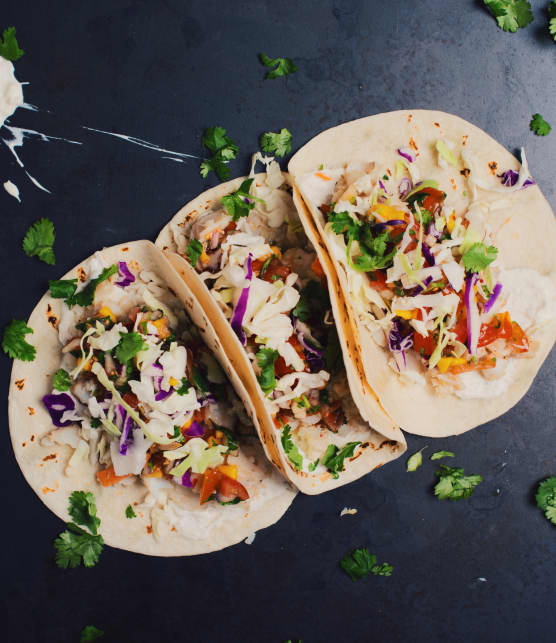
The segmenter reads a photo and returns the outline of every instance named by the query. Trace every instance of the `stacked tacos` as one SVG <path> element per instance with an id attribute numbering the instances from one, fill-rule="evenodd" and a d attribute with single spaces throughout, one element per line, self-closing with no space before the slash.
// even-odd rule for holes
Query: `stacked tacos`
<path id="1" fill-rule="evenodd" d="M 376 397 L 366 384 L 349 325 L 336 276 L 328 255 L 315 229 L 302 224 L 293 203 L 291 181 L 274 160 L 255 155 L 251 175 L 221 185 L 206 192 L 180 210 L 159 235 L 156 244 L 163 249 L 201 304 L 234 361 L 259 419 L 260 436 L 269 459 L 301 490 L 312 495 L 348 482 L 401 455 L 406 447 L 401 431 L 382 409 Z M 254 166 L 258 160 L 266 165 L 267 172 L 255 175 Z"/>
<path id="2" fill-rule="evenodd" d="M 295 199 L 302 221 L 316 225 L 332 257 L 368 382 L 388 414 L 408 432 L 437 437 L 461 433 L 496 417 L 518 402 L 527 391 L 556 338 L 556 225 L 553 212 L 529 173 L 524 151 L 521 164 L 487 134 L 458 117 L 439 112 L 416 110 L 381 114 L 347 123 L 320 134 L 293 156 L 288 167 L 296 186 Z"/>
<path id="3" fill-rule="evenodd" d="M 38 353 L 34 362 L 16 362 L 13 367 L 9 399 L 10 430 L 16 458 L 29 484 L 50 509 L 66 520 L 68 496 L 75 488 L 93 492 L 102 521 L 102 534 L 108 545 L 159 556 L 200 554 L 228 546 L 277 521 L 292 502 L 295 492 L 265 458 L 252 422 L 257 422 L 246 392 L 209 321 L 187 287 L 152 242 L 138 241 L 99 251 L 59 280 L 54 281 L 29 318 Z M 129 521 L 125 516 L 129 504 L 137 517 Z"/>

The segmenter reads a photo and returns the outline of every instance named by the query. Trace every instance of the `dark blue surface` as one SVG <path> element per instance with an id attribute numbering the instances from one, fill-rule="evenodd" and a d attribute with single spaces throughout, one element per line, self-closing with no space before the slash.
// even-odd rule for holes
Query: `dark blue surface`
<path id="1" fill-rule="evenodd" d="M 532 2 L 536 22 L 515 34 L 503 33 L 478 0 L 332 2 L 328 0 L 296 2 L 103 1 L 79 3 L 6 1 L 2 8 L 2 26 L 16 25 L 25 56 L 15 64 L 27 101 L 39 107 L 38 113 L 18 110 L 11 123 L 84 142 L 80 147 L 61 142 L 26 141 L 21 154 L 28 170 L 53 192 L 50 196 L 30 184 L 5 147 L 0 152 L 0 180 L 12 179 L 22 191 L 22 206 L 0 189 L 3 304 L 0 323 L 28 316 L 47 283 L 102 246 L 139 238 L 152 238 L 178 208 L 216 180 L 202 181 L 196 159 L 180 163 L 162 159 L 160 154 L 81 128 L 86 126 L 140 137 L 172 150 L 201 155 L 200 135 L 205 126 L 222 124 L 240 147 L 240 156 L 231 164 L 232 176 L 244 174 L 261 132 L 288 127 L 297 147 L 324 128 L 365 115 L 400 108 L 437 108 L 456 113 L 488 131 L 511 150 L 525 144 L 533 174 L 554 207 L 555 132 L 545 139 L 533 137 L 527 124 L 536 111 L 556 126 L 556 46 L 546 30 L 545 2 Z M 2 507 L 2 579 L 5 611 L 1 640 L 28 642 L 76 642 L 85 623 L 105 629 L 105 641 L 277 642 L 300 638 L 306 643 L 337 641 L 554 641 L 556 636 L 556 531 L 533 504 L 537 481 L 556 472 L 554 351 L 523 401 L 503 417 L 461 437 L 434 441 L 408 436 L 409 454 L 428 443 L 424 465 L 416 473 L 405 473 L 405 457 L 351 485 L 319 497 L 299 496 L 280 523 L 258 534 L 252 546 L 242 544 L 216 554 L 187 559 L 148 558 L 106 548 L 96 568 L 62 571 L 54 566 L 52 542 L 63 526 L 43 505 L 23 480 L 11 452 L 5 413 L 1 446 L 6 457 L 0 471 Z M 438 448 L 456 451 L 455 463 L 486 479 L 470 499 L 455 503 L 437 501 L 431 492 L 436 467 L 426 456 Z M 395 567 L 393 576 L 352 583 L 337 564 L 347 550 L 364 545 Z M 19 250 L 26 227 L 43 215 L 55 222 L 57 266 L 49 267 Z M 267 81 L 256 54 L 294 57 L 300 71 L 289 78 Z M 1 384 L 7 392 L 10 362 L 2 356 Z M 338 517 L 345 505 L 358 508 L 357 516 Z"/>

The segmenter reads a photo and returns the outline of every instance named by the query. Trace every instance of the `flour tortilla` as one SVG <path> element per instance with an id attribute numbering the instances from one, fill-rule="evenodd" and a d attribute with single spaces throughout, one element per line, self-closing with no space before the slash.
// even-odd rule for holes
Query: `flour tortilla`
<path id="1" fill-rule="evenodd" d="M 327 168 L 354 167 L 372 162 L 394 166 L 397 148 L 414 144 L 418 151 L 422 179 L 435 178 L 450 196 L 461 194 L 469 186 L 456 168 L 439 169 L 434 148 L 437 139 L 443 138 L 462 146 L 474 160 L 474 176 L 493 186 L 502 187 L 497 174 L 509 169 L 519 171 L 520 165 L 516 158 L 482 130 L 456 116 L 436 111 L 408 110 L 375 115 L 340 125 L 319 134 L 295 154 L 288 167 L 296 186 L 295 200 L 304 224 L 309 215 L 324 240 L 324 218 L 319 209 L 320 203 L 313 203 L 303 184 L 303 177 L 323 166 Z M 345 269 L 334 261 L 358 350 L 362 356 L 367 380 L 390 416 L 407 432 L 433 437 L 440 437 L 462 433 L 497 417 L 512 407 L 525 395 L 556 339 L 556 324 L 551 322 L 537 328 L 534 337 L 538 347 L 533 357 L 517 359 L 518 375 L 505 394 L 491 399 L 461 399 L 454 395 L 438 395 L 432 388 L 403 383 L 387 364 L 389 354 L 376 344 L 351 305 Z M 495 243 L 506 268 L 531 268 L 548 277 L 556 284 L 556 224 L 553 212 L 537 185 L 521 190 L 503 194 L 479 190 L 485 202 L 503 199 L 508 201 L 507 207 L 489 212 L 489 223 L 496 232 Z"/>
<path id="2" fill-rule="evenodd" d="M 318 494 L 348 483 L 403 454 L 407 447 L 402 433 L 389 416 L 385 413 L 372 390 L 366 383 L 363 367 L 349 323 L 346 307 L 343 301 L 337 277 L 325 246 L 307 217 L 303 222 L 305 232 L 314 247 L 327 278 L 331 304 L 341 346 L 350 390 L 354 401 L 363 419 L 370 423 L 368 441 L 369 445 L 360 456 L 346 464 L 345 469 L 335 480 L 330 473 L 314 474 L 298 471 L 292 466 L 283 449 L 278 432 L 264 402 L 264 397 L 247 354 L 227 320 L 206 286 L 189 263 L 176 253 L 177 249 L 172 232 L 172 227 L 181 227 L 211 209 L 220 207 L 222 197 L 237 190 L 246 177 L 240 177 L 206 191 L 184 206 L 161 231 L 155 243 L 164 250 L 169 260 L 188 285 L 205 311 L 225 347 L 227 354 L 238 367 L 238 372 L 252 400 L 253 409 L 260 422 L 257 428 L 267 456 L 299 490 L 307 494 Z M 261 181 L 264 175 L 260 174 L 255 176 L 255 181 Z M 291 185 L 289 176 L 285 175 L 286 182 Z"/>
<path id="3" fill-rule="evenodd" d="M 70 478 L 63 473 L 73 451 L 68 445 L 41 446 L 41 438 L 54 427 L 41 399 L 52 390 L 52 375 L 60 367 L 61 347 L 55 327 L 59 320 L 62 302 L 46 293 L 31 314 L 28 324 L 35 332 L 26 339 L 36 347 L 37 355 L 33 362 L 14 361 L 9 394 L 9 420 L 12 443 L 17 461 L 27 481 L 43 502 L 64 521 L 70 520 L 67 510 L 69 496 L 73 490 L 93 491 L 101 521 L 100 531 L 107 545 L 152 556 L 185 556 L 218 550 L 241 541 L 254 532 L 275 523 L 285 512 L 295 497 L 295 492 L 267 461 L 256 436 L 240 440 L 240 455 L 233 460 L 239 469 L 239 478 L 250 493 L 250 499 L 233 506 L 222 506 L 212 502 L 199 506 L 199 495 L 171 483 L 169 494 L 184 513 L 185 532 L 168 528 L 157 540 L 152 533 L 152 513 L 147 509 L 140 509 L 148 489 L 138 480 L 128 485 L 121 483 L 106 488 L 99 485 L 95 479 L 96 468 L 88 464 Z M 159 250 L 150 241 L 136 241 L 101 250 L 101 254 L 108 265 L 121 261 L 135 261 L 142 270 L 154 271 L 184 304 L 186 312 L 197 326 L 205 342 L 217 358 L 244 403 L 248 396 L 209 321 L 190 291 Z M 74 278 L 88 265 L 87 260 L 66 274 L 63 278 Z M 137 518 L 127 520 L 124 509 L 130 504 L 136 507 Z M 252 413 L 249 402 L 246 409 Z"/>

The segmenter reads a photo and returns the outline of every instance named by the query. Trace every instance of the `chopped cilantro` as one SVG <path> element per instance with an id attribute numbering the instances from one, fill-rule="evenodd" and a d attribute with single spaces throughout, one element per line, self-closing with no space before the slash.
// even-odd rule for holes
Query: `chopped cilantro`
<path id="1" fill-rule="evenodd" d="M 74 293 L 77 287 L 77 279 L 63 279 L 59 280 L 49 280 L 49 287 L 52 297 L 55 298 L 70 299 Z M 92 320 L 95 324 L 96 319 Z"/>
<path id="2" fill-rule="evenodd" d="M 556 0 L 553 0 L 549 5 L 547 10 L 549 18 L 549 31 L 552 36 L 556 41 Z"/>
<path id="3" fill-rule="evenodd" d="M 92 567 L 97 563 L 104 544 L 103 538 L 97 531 L 101 521 L 96 515 L 96 505 L 92 492 L 75 491 L 70 495 L 68 511 L 74 522 L 66 523 L 67 529 L 53 542 L 56 549 L 56 563 L 60 568 L 77 567 L 82 562 L 87 567 Z M 77 525 L 82 525 L 89 529 L 90 533 Z"/>
<path id="4" fill-rule="evenodd" d="M 34 361 L 36 353 L 35 347 L 28 343 L 25 339 L 25 335 L 35 332 L 23 321 L 13 319 L 10 324 L 5 327 L 3 335 L 2 346 L 3 351 L 14 359 L 18 359 L 24 361 Z"/>
<path id="5" fill-rule="evenodd" d="M 188 243 L 185 250 L 186 257 L 193 268 L 197 265 L 199 259 L 203 252 L 203 246 L 199 240 L 195 239 L 191 239 Z"/>
<path id="6" fill-rule="evenodd" d="M 267 67 L 276 67 L 266 74 L 266 79 L 274 79 L 298 71 L 297 67 L 291 59 L 287 58 L 271 58 L 262 53 L 260 53 L 259 58 L 262 64 Z"/>
<path id="7" fill-rule="evenodd" d="M 222 204 L 235 222 L 241 218 L 246 217 L 255 205 L 255 201 L 261 201 L 261 199 L 251 196 L 249 192 L 254 179 L 250 178 L 243 181 L 238 189 L 233 193 L 222 198 Z"/>
<path id="8" fill-rule="evenodd" d="M 229 161 L 236 158 L 238 150 L 237 145 L 228 137 L 224 128 L 217 126 L 207 128 L 204 133 L 202 140 L 204 146 L 208 148 L 213 154 L 211 158 L 203 160 L 200 166 L 200 172 L 203 178 L 207 177 L 210 171 L 214 171 L 221 180 L 229 179 L 230 171 L 227 165 Z"/>
<path id="9" fill-rule="evenodd" d="M 276 386 L 276 380 L 274 368 L 274 365 L 279 355 L 278 351 L 268 348 L 263 348 L 257 352 L 256 357 L 258 365 L 262 372 L 256 377 L 264 394 L 267 395 L 273 391 Z"/>
<path id="10" fill-rule="evenodd" d="M 217 429 L 223 432 L 226 438 L 226 445 L 228 448 L 228 453 L 238 450 L 239 446 L 237 439 L 233 432 L 219 425 Z"/>
<path id="11" fill-rule="evenodd" d="M 533 21 L 533 16 L 530 3 L 526 0 L 483 0 L 485 4 L 491 13 L 496 19 L 499 27 L 505 31 L 511 32 L 515 32 L 520 28 L 525 27 Z"/>
<path id="12" fill-rule="evenodd" d="M 53 388 L 58 391 L 63 392 L 69 390 L 71 386 L 71 379 L 69 373 L 65 369 L 60 368 L 56 372 L 53 377 Z"/>
<path id="13" fill-rule="evenodd" d="M 182 396 L 188 393 L 190 387 L 190 383 L 185 377 L 181 379 L 181 384 L 179 388 L 176 391 L 178 395 Z"/>
<path id="14" fill-rule="evenodd" d="M 429 225 L 433 222 L 434 218 L 431 212 L 423 208 L 420 208 L 421 220 L 421 221 L 426 233 L 427 230 Z"/>
<path id="15" fill-rule="evenodd" d="M 308 468 L 309 472 L 314 472 L 319 463 L 320 459 L 321 458 L 317 458 L 316 460 L 308 465 Z"/>
<path id="16" fill-rule="evenodd" d="M 359 238 L 359 231 L 362 224 L 352 218 L 347 211 L 339 212 L 330 211 L 328 215 L 328 220 L 332 225 L 332 230 L 337 234 L 341 234 L 346 233 L 348 241 Z"/>
<path id="17" fill-rule="evenodd" d="M 298 449 L 291 438 L 291 429 L 288 423 L 283 427 L 281 437 L 281 443 L 288 458 L 297 470 L 301 470 L 303 463 L 303 458 Z"/>
<path id="18" fill-rule="evenodd" d="M 537 136 L 545 136 L 549 134 L 552 128 L 544 119 L 539 113 L 535 113 L 530 122 L 530 130 L 534 132 Z"/>
<path id="19" fill-rule="evenodd" d="M 345 556 L 340 562 L 342 568 L 354 582 L 366 577 L 370 573 L 382 576 L 391 576 L 394 567 L 386 563 L 379 565 L 376 564 L 376 555 L 370 554 L 368 548 L 363 548 L 354 550 Z"/>
<path id="20" fill-rule="evenodd" d="M 496 259 L 499 250 L 494 246 L 486 246 L 482 243 L 475 243 L 462 255 L 462 260 L 466 270 L 470 272 L 479 272 L 485 268 Z"/>
<path id="21" fill-rule="evenodd" d="M 20 50 L 16 37 L 16 28 L 12 26 L 5 29 L 3 33 L 3 37 L 0 41 L 0 56 L 9 61 L 13 62 L 19 59 L 25 53 L 21 48 Z"/>
<path id="22" fill-rule="evenodd" d="M 545 512 L 546 518 L 551 522 L 556 525 L 556 477 L 552 476 L 540 483 L 535 497 L 538 507 Z"/>
<path id="23" fill-rule="evenodd" d="M 339 476 L 339 472 L 344 471 L 344 461 L 346 457 L 348 458 L 352 457 L 355 449 L 360 443 L 359 441 L 355 442 L 350 442 L 340 449 L 334 444 L 329 444 L 322 459 L 322 463 L 333 476 L 336 480 Z"/>
<path id="24" fill-rule="evenodd" d="M 91 280 L 80 292 L 76 293 L 77 283 L 77 279 L 61 280 L 54 280 L 48 281 L 52 298 L 63 298 L 68 306 L 78 305 L 84 307 L 93 304 L 96 287 L 101 283 L 113 275 L 118 271 L 117 264 L 111 266 L 103 269 L 99 277 Z"/>
<path id="25" fill-rule="evenodd" d="M 292 135 L 286 128 L 282 128 L 281 131 L 276 133 L 272 132 L 267 132 L 262 135 L 260 141 L 261 148 L 264 153 L 278 157 L 282 157 L 291 152 L 291 145 Z"/>
<path id="26" fill-rule="evenodd" d="M 217 500 L 220 505 L 224 506 L 229 505 L 233 505 L 237 504 L 242 501 L 241 500 L 239 497 L 235 497 L 233 500 L 222 502 L 218 500 Z"/>
<path id="27" fill-rule="evenodd" d="M 407 466 L 406 468 L 407 472 L 413 472 L 422 465 L 422 450 L 427 447 L 423 447 L 422 449 L 412 455 L 407 461 Z"/>
<path id="28" fill-rule="evenodd" d="M 435 495 L 441 500 L 445 499 L 456 500 L 469 497 L 473 492 L 475 487 L 483 481 L 482 476 L 478 475 L 464 476 L 464 468 L 452 468 L 445 465 L 440 465 L 440 469 L 436 472 L 439 482 L 435 485 L 434 490 Z"/>
<path id="29" fill-rule="evenodd" d="M 49 219 L 41 218 L 29 227 L 23 241 L 23 249 L 29 257 L 37 256 L 42 261 L 50 265 L 55 265 L 55 257 L 53 249 L 53 245 L 55 240 L 54 224 Z"/>
<path id="30" fill-rule="evenodd" d="M 128 364 L 137 353 L 148 348 L 148 347 L 141 334 L 135 331 L 128 333 L 120 333 L 120 341 L 115 350 L 115 356 L 121 364 Z"/>
<path id="31" fill-rule="evenodd" d="M 82 629 L 80 637 L 80 643 L 91 643 L 96 640 L 104 636 L 104 631 L 92 625 L 87 625 Z"/>
<path id="32" fill-rule="evenodd" d="M 136 517 L 136 514 L 132 506 L 130 505 L 129 504 L 126 508 L 125 512 L 126 518 L 131 519 Z"/>
<path id="33" fill-rule="evenodd" d="M 455 457 L 454 453 L 450 451 L 441 450 L 434 453 L 430 455 L 430 460 L 433 461 L 446 457 Z"/>
<path id="34" fill-rule="evenodd" d="M 195 367 L 193 367 L 193 372 L 192 377 L 193 385 L 198 389 L 201 394 L 204 394 L 208 392 L 210 387 L 207 379 L 205 375 L 202 371 Z"/>

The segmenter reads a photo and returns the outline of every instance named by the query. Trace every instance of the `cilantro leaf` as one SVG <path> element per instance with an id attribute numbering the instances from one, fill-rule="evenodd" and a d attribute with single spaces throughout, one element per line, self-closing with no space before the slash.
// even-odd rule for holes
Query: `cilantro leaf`
<path id="1" fill-rule="evenodd" d="M 406 468 L 407 472 L 413 472 L 422 465 L 422 452 L 425 447 L 412 455 L 407 461 L 407 466 Z"/>
<path id="2" fill-rule="evenodd" d="M 54 225 L 49 219 L 43 218 L 36 221 L 27 231 L 23 241 L 23 249 L 29 257 L 37 256 L 42 261 L 50 265 L 55 265 L 55 257 L 53 247 L 55 236 Z"/>
<path id="3" fill-rule="evenodd" d="M 348 241 L 359 239 L 359 235 L 362 224 L 352 218 L 347 211 L 338 212 L 331 211 L 328 215 L 328 221 L 332 223 L 332 230 L 337 234 L 346 233 Z"/>
<path id="4" fill-rule="evenodd" d="M 25 339 L 25 335 L 34 332 L 32 328 L 28 327 L 24 321 L 13 319 L 11 323 L 5 327 L 3 335 L 2 346 L 3 351 L 14 359 L 19 359 L 23 361 L 34 361 L 36 353 L 35 347 L 28 343 Z"/>
<path id="5" fill-rule="evenodd" d="M 121 364 L 126 364 L 139 352 L 148 348 L 146 343 L 140 333 L 134 331 L 129 333 L 120 333 L 120 341 L 115 350 L 115 356 Z"/>
<path id="6" fill-rule="evenodd" d="M 243 217 L 248 216 L 249 212 L 255 207 L 255 201 L 260 201 L 262 200 L 252 196 L 249 193 L 254 178 L 244 180 L 236 191 L 229 195 L 224 196 L 222 199 L 222 204 L 231 216 L 234 222 Z"/>
<path id="7" fill-rule="evenodd" d="M 103 547 L 104 541 L 100 534 L 94 535 L 90 534 L 73 523 L 67 523 L 68 529 L 61 533 L 59 537 L 55 539 L 54 544 L 56 551 L 55 561 L 58 567 L 65 569 L 69 567 L 73 568 L 79 566 L 82 561 L 85 567 L 92 567 L 97 563 Z"/>
<path id="8" fill-rule="evenodd" d="M 58 391 L 63 392 L 69 390 L 71 386 L 71 379 L 69 373 L 65 369 L 61 368 L 56 371 L 53 377 L 53 388 Z"/>
<path id="9" fill-rule="evenodd" d="M 266 154 L 272 155 L 276 157 L 282 157 L 291 152 L 291 145 L 292 135 L 287 128 L 282 128 L 281 131 L 276 133 L 272 132 L 267 132 L 262 135 L 260 141 L 261 150 Z"/>
<path id="10" fill-rule="evenodd" d="M 538 507 L 545 512 L 546 518 L 556 525 L 556 477 L 552 476 L 540 483 L 535 497 Z"/>
<path id="11" fill-rule="evenodd" d="M 96 516 L 96 506 L 94 497 L 91 492 L 75 491 L 70 495 L 68 511 L 71 517 L 76 524 L 87 527 L 95 536 L 101 520 Z"/>
<path id="12" fill-rule="evenodd" d="M 319 463 L 320 459 L 321 458 L 317 458 L 314 462 L 310 463 L 308 467 L 309 472 L 314 472 Z"/>
<path id="13" fill-rule="evenodd" d="M 475 243 L 462 255 L 462 260 L 466 270 L 470 272 L 479 272 L 485 268 L 496 259 L 498 253 L 498 249 L 492 245 L 488 247 L 479 242 L 480 243 Z"/>
<path id="14" fill-rule="evenodd" d="M 475 487 L 484 479 L 479 475 L 464 476 L 464 468 L 452 468 L 445 465 L 440 465 L 440 469 L 435 473 L 440 480 L 434 488 L 435 495 L 441 500 L 445 499 L 456 500 L 469 497 L 473 492 Z"/>
<path id="15" fill-rule="evenodd" d="M 79 292 L 71 296 L 66 302 L 68 306 L 78 305 L 82 307 L 93 305 L 96 287 L 101 283 L 113 275 L 118 271 L 117 265 L 115 264 L 107 268 L 104 268 L 99 277 L 93 279 Z"/>
<path id="16" fill-rule="evenodd" d="M 392 575 L 393 570 L 393 566 L 385 562 L 379 565 L 375 565 L 371 568 L 371 572 L 375 575 L 388 577 Z"/>
<path id="17" fill-rule="evenodd" d="M 24 51 L 20 49 L 16 37 L 16 28 L 13 26 L 5 29 L 3 33 L 3 37 L 0 41 L 0 56 L 11 62 L 18 60 L 24 53 Z"/>
<path id="18" fill-rule="evenodd" d="M 218 425 L 218 430 L 222 431 L 226 438 L 226 445 L 228 448 L 228 453 L 238 450 L 239 446 L 237 439 L 233 432 L 226 428 Z"/>
<path id="19" fill-rule="evenodd" d="M 340 449 L 334 444 L 330 444 L 327 448 L 321 462 L 333 476 L 336 480 L 339 476 L 339 472 L 344 471 L 344 462 L 345 458 L 352 458 L 355 448 L 362 443 L 358 441 L 356 442 L 350 442 Z"/>
<path id="20" fill-rule="evenodd" d="M 188 260 L 192 267 L 195 268 L 204 250 L 203 246 L 199 240 L 195 239 L 191 239 L 188 243 L 186 247 L 185 253 Z"/>
<path id="21" fill-rule="evenodd" d="M 197 368 L 193 366 L 193 372 L 192 377 L 193 385 L 198 389 L 201 394 L 204 394 L 208 392 L 210 387 L 207 379 L 203 372 Z"/>
<path id="22" fill-rule="evenodd" d="M 544 119 L 539 113 L 535 113 L 530 122 L 530 130 L 534 132 L 538 136 L 545 136 L 549 134 L 552 128 Z"/>
<path id="23" fill-rule="evenodd" d="M 354 582 L 365 577 L 370 573 L 381 576 L 391 576 L 394 567 L 388 563 L 376 564 L 376 555 L 370 554 L 367 548 L 363 548 L 354 550 L 343 558 L 340 563 L 341 566 Z"/>
<path id="24" fill-rule="evenodd" d="M 515 32 L 520 28 L 525 27 L 533 21 L 533 16 L 530 3 L 526 0 L 483 0 L 485 4 L 491 13 L 496 19 L 499 27 L 505 31 Z"/>
<path id="25" fill-rule="evenodd" d="M 283 427 L 281 437 L 281 443 L 288 458 L 297 470 L 301 470 L 303 463 L 303 457 L 291 438 L 291 429 L 288 423 Z"/>
<path id="26" fill-rule="evenodd" d="M 104 636 L 104 631 L 92 625 L 89 625 L 84 627 L 81 633 L 80 643 L 90 643 Z"/>
<path id="27" fill-rule="evenodd" d="M 260 53 L 259 58 L 262 64 L 267 67 L 276 67 L 265 75 L 265 79 L 273 79 L 299 71 L 297 67 L 291 59 L 287 58 L 271 58 L 262 53 Z"/>
<path id="28" fill-rule="evenodd" d="M 181 379 L 181 386 L 176 391 L 178 395 L 182 396 L 188 393 L 190 387 L 190 383 L 185 377 Z"/>
<path id="29" fill-rule="evenodd" d="M 430 460 L 433 461 L 446 457 L 455 457 L 455 453 L 448 451 L 442 450 L 434 453 L 430 455 Z"/>
<path id="30" fill-rule="evenodd" d="M 227 166 L 230 160 L 236 158 L 238 151 L 238 146 L 227 136 L 225 128 L 217 126 L 207 128 L 203 134 L 202 141 L 203 145 L 209 149 L 213 154 L 211 158 L 203 160 L 200 166 L 200 172 L 204 179 L 207 177 L 210 171 L 214 171 L 221 180 L 229 178 L 230 172 Z"/>
<path id="31" fill-rule="evenodd" d="M 126 518 L 131 519 L 136 517 L 136 514 L 131 504 L 127 506 L 125 512 Z"/>
<path id="32" fill-rule="evenodd" d="M 549 5 L 547 10 L 549 18 L 549 31 L 552 36 L 556 41 L 556 0 L 553 0 Z"/>
<path id="33" fill-rule="evenodd" d="M 305 322 L 311 318 L 320 319 L 330 307 L 328 291 L 324 288 L 322 284 L 314 280 L 310 280 L 302 289 L 300 293 L 300 298 L 292 312 L 299 320 Z"/>
<path id="34" fill-rule="evenodd" d="M 49 280 L 49 287 L 52 298 L 57 298 L 70 299 L 75 292 L 77 285 L 77 279 L 63 279 L 59 280 Z"/>
<path id="35" fill-rule="evenodd" d="M 256 357 L 258 365 L 262 372 L 256 377 L 265 395 L 267 395 L 273 391 L 277 384 L 274 369 L 274 365 L 279 355 L 278 351 L 268 348 L 263 348 L 257 352 Z"/>

